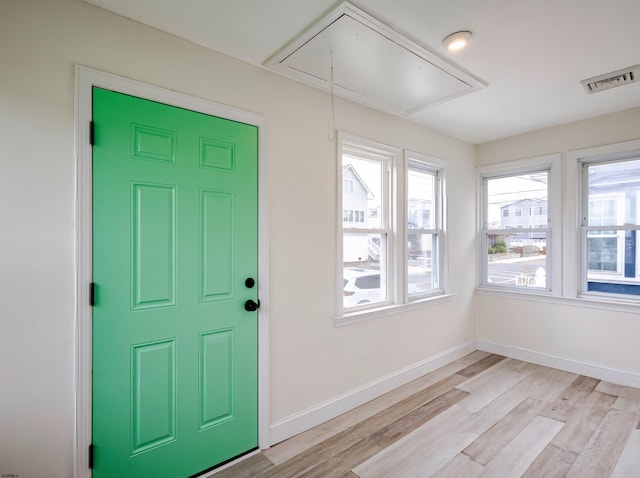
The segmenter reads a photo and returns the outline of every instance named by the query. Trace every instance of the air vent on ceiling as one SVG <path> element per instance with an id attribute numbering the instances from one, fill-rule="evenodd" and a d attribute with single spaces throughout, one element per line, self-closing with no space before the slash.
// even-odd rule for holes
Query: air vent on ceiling
<path id="1" fill-rule="evenodd" d="M 581 82 L 588 94 L 591 94 L 638 81 L 640 78 L 640 65 L 635 65 L 637 66 L 630 67 L 612 72 L 582 81 Z"/>

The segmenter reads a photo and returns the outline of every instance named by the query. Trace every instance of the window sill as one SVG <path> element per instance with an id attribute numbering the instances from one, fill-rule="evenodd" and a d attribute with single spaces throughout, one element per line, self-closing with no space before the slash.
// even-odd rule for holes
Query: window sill
<path id="1" fill-rule="evenodd" d="M 488 284 L 483 284 L 476 287 L 476 291 L 488 292 L 489 293 L 504 294 L 516 296 L 521 296 L 521 295 L 538 297 L 551 298 L 555 297 L 549 289 L 531 286 L 504 286 Z"/>
<path id="2" fill-rule="evenodd" d="M 447 293 L 420 299 L 404 304 L 397 304 L 387 305 L 377 308 L 344 313 L 343 315 L 334 317 L 334 326 L 340 327 L 395 314 L 403 312 L 422 308 L 428 305 L 439 303 L 450 299 L 455 294 Z"/>
<path id="3" fill-rule="evenodd" d="M 593 295 L 585 295 L 573 298 L 555 296 L 538 292 L 526 291 L 519 291 L 481 287 L 474 289 L 479 295 L 522 300 L 563 305 L 568 306 L 580 307 L 610 311 L 640 314 L 640 302 L 636 300 L 627 300 L 616 298 L 601 297 Z"/>

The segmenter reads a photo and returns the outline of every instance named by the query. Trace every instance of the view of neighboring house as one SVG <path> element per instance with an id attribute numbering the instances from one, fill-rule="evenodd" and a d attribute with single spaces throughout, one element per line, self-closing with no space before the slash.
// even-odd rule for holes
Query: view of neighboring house
<path id="1" fill-rule="evenodd" d="M 586 235 L 586 240 L 590 290 L 598 290 L 597 280 L 611 280 L 616 278 L 622 282 L 628 279 L 640 277 L 640 244 L 635 230 L 625 230 L 624 225 L 636 223 L 640 218 L 640 172 L 637 162 L 625 164 L 617 163 L 588 167 L 588 217 Z M 548 221 L 548 205 L 546 199 L 522 199 L 505 205 L 500 208 L 500 230 L 545 228 Z M 495 236 L 495 240 L 502 240 L 510 247 L 534 245 L 541 249 L 546 242 L 546 232 L 527 231 L 522 233 L 506 234 Z M 611 229 L 601 229 L 605 226 L 611 226 Z"/>
<path id="2" fill-rule="evenodd" d="M 548 221 L 547 199 L 530 199 L 526 198 L 500 207 L 500 229 L 507 229 L 515 228 L 519 229 L 525 229 L 546 228 Z M 544 250 L 546 246 L 546 232 L 541 232 L 529 231 L 524 233 L 509 234 L 506 242 L 509 247 L 532 246 L 536 247 L 540 250 Z"/>
<path id="3" fill-rule="evenodd" d="M 432 201 L 427 199 L 413 198 L 408 198 L 408 206 L 407 219 L 410 229 L 429 229 L 433 227 L 432 222 Z M 407 238 L 408 242 L 407 246 L 410 260 L 424 255 L 432 258 L 431 249 L 433 245 L 430 241 L 424 241 L 422 233 L 414 233 L 410 232 Z"/>
<path id="4" fill-rule="evenodd" d="M 377 209 L 368 208 L 369 201 L 374 199 L 374 195 L 353 166 L 349 164 L 344 167 L 342 173 L 342 180 L 343 228 L 365 228 L 369 227 L 372 219 L 376 217 L 378 213 Z M 371 244 L 368 236 L 360 234 L 345 234 L 343 241 L 343 256 L 344 262 L 366 261 L 371 255 L 374 260 L 379 253 L 379 245 Z"/>
<path id="5" fill-rule="evenodd" d="M 342 201 L 343 207 L 342 214 L 343 228 L 349 228 L 364 229 L 372 227 L 378 227 L 379 207 L 370 206 L 375 197 L 371 190 L 351 163 L 342 168 Z M 345 234 L 343 240 L 343 259 L 345 263 L 359 262 L 378 259 L 380 252 L 379 238 L 375 235 L 351 234 Z M 432 203 L 429 199 L 414 198 L 408 198 L 407 219 L 410 229 L 432 229 L 431 216 Z M 409 254 L 418 256 L 430 251 L 431 243 L 422 244 L 422 233 L 410 233 L 408 239 Z"/>
<path id="6" fill-rule="evenodd" d="M 589 213 L 586 242 L 589 277 L 589 290 L 621 292 L 626 288 L 636 287 L 625 283 L 640 276 L 640 244 L 635 230 L 625 229 L 625 225 L 637 223 L 640 218 L 640 170 L 638 161 L 624 163 L 615 163 L 588 167 L 588 207 Z M 600 284 L 597 280 L 614 278 L 620 284 Z M 603 226 L 617 226 L 610 229 L 602 229 Z"/>
<path id="7" fill-rule="evenodd" d="M 410 228 L 421 229 L 427 229 L 432 228 L 431 217 L 431 201 L 427 199 L 409 198 L 408 201 L 408 222 Z"/>
<path id="8" fill-rule="evenodd" d="M 547 201 L 544 199 L 523 199 L 501 207 L 501 229 L 516 228 L 542 228 L 547 226 Z"/>

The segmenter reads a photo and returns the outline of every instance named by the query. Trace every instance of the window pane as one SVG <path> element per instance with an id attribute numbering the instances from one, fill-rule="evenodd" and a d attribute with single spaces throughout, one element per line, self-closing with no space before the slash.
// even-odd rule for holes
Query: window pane
<path id="1" fill-rule="evenodd" d="M 488 229 L 533 228 L 546 227 L 548 223 L 547 212 L 548 190 L 548 171 L 538 172 L 499 178 L 490 178 L 486 180 L 487 194 L 487 216 L 486 220 Z M 535 210 L 537 214 L 532 214 Z"/>
<path id="2" fill-rule="evenodd" d="M 640 159 L 626 161 L 591 164 L 586 165 L 587 183 L 587 195 L 586 199 L 587 209 L 586 251 L 587 277 L 587 290 L 591 291 L 640 296 L 640 248 L 638 244 L 639 229 L 629 229 L 629 226 L 640 226 Z M 592 230 L 590 227 L 611 226 L 611 230 Z"/>
<path id="3" fill-rule="evenodd" d="M 438 288 L 437 279 L 437 234 L 426 234 L 408 233 L 408 294 L 412 295 L 424 293 L 432 290 Z"/>
<path id="4" fill-rule="evenodd" d="M 350 185 L 343 187 L 342 203 L 343 209 L 350 212 L 343 217 L 343 226 L 350 228 L 379 228 L 384 227 L 383 216 L 383 181 L 383 167 L 382 163 L 344 155 L 342 172 L 343 178 L 343 185 L 348 183 Z"/>
<path id="5" fill-rule="evenodd" d="M 501 286 L 548 289 L 547 272 L 547 245 L 548 233 L 545 229 L 549 227 L 548 212 L 548 189 L 549 171 L 539 171 L 498 178 L 486 178 L 485 183 L 487 197 L 486 212 L 486 228 L 493 231 L 486 234 L 487 249 L 486 262 L 487 275 L 485 279 L 487 283 Z"/>
<path id="6" fill-rule="evenodd" d="M 408 173 L 407 213 L 408 229 L 435 229 L 435 175 L 432 173 L 410 169 Z"/>
<path id="7" fill-rule="evenodd" d="M 587 231 L 587 291 L 640 296 L 640 262 L 638 256 L 638 240 L 640 236 L 640 229 L 636 230 L 596 231 Z"/>
<path id="8" fill-rule="evenodd" d="M 542 232 L 515 234 L 493 233 L 487 234 L 488 257 L 487 270 L 487 282 L 497 285 L 528 288 L 547 288 L 546 233 Z"/>
<path id="9" fill-rule="evenodd" d="M 343 303 L 344 309 L 370 303 L 386 301 L 388 297 L 387 288 L 387 274 L 385 264 L 386 234 L 345 233 L 343 239 L 343 254 L 344 260 L 343 273 L 344 281 Z"/>
<path id="10" fill-rule="evenodd" d="M 637 205 L 637 198 L 640 191 L 640 160 L 628 161 L 588 165 L 588 226 L 600 226 L 634 224 L 638 225 Z"/>
<path id="11" fill-rule="evenodd" d="M 608 233 L 601 235 L 595 235 L 595 237 L 590 234 L 587 239 L 587 246 L 588 268 L 591 271 L 601 271 L 616 272 L 618 269 L 618 237 L 614 231 L 613 236 L 607 231 L 602 231 Z"/>
<path id="12" fill-rule="evenodd" d="M 610 226 L 619 224 L 618 217 L 618 211 L 622 211 L 623 207 L 619 208 L 618 203 L 624 199 L 623 195 L 616 198 L 599 198 L 595 197 L 589 199 L 589 208 L 588 221 L 590 226 Z M 622 203 L 621 206 L 625 206 Z"/>

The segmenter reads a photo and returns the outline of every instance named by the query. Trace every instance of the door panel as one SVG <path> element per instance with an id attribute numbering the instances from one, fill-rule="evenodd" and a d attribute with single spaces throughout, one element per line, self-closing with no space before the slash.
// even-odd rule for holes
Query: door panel
<path id="1" fill-rule="evenodd" d="M 133 346 L 131 359 L 132 389 L 131 417 L 132 423 L 132 454 L 134 455 L 172 441 L 176 439 L 176 374 L 175 339 L 161 342 Z"/>
<path id="2" fill-rule="evenodd" d="M 132 223 L 132 306 L 133 310 L 171 306 L 175 306 L 176 242 L 175 203 L 175 186 L 169 185 L 146 184 L 134 183 L 132 187 L 131 213 Z"/>
<path id="3" fill-rule="evenodd" d="M 234 199 L 232 194 L 224 192 L 206 190 L 201 192 L 201 208 L 202 214 L 201 221 L 200 254 L 199 263 L 201 268 L 200 277 L 200 301 L 209 301 L 226 299 L 232 297 L 232 285 L 234 281 L 231 259 L 234 254 L 233 227 L 234 207 Z"/>
<path id="4" fill-rule="evenodd" d="M 96 88 L 93 95 L 95 138 L 93 150 L 93 279 L 97 287 L 93 316 L 93 436 L 95 477 L 187 477 L 257 447 L 257 313 L 244 310 L 244 301 L 257 298 L 257 288 L 245 288 L 245 278 L 257 276 L 257 128 L 251 126 Z"/>
<path id="5" fill-rule="evenodd" d="M 235 352 L 233 348 L 234 340 L 234 330 L 222 330 L 201 335 L 200 346 L 200 429 L 204 429 L 234 418 L 235 390 L 233 376 Z"/>

